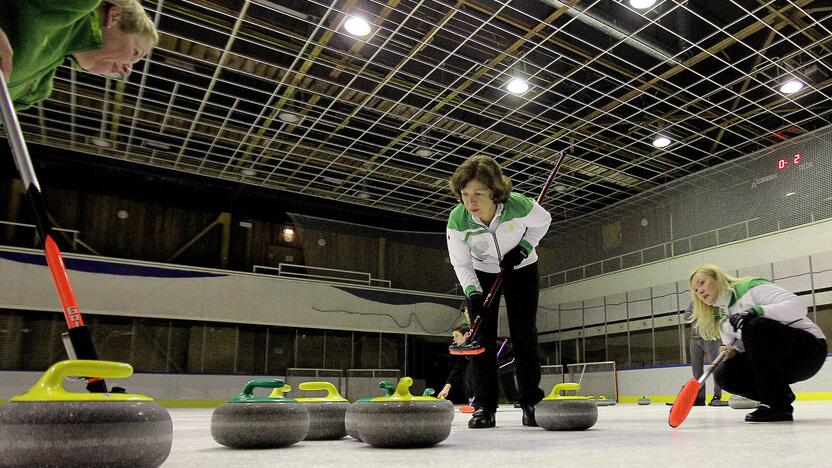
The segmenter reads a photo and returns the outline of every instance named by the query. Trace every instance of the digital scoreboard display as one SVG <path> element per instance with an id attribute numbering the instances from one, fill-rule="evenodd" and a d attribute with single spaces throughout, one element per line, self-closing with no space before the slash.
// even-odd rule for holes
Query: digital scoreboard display
<path id="1" fill-rule="evenodd" d="M 802 157 L 799 153 L 789 157 L 782 157 L 777 160 L 777 169 L 782 170 L 786 169 L 791 166 L 796 166 L 800 165 Z"/>

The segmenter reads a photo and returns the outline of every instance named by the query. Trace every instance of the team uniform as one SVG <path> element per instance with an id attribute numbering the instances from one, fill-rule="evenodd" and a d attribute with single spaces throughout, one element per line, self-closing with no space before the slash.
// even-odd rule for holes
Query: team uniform
<path id="1" fill-rule="evenodd" d="M 500 262 L 505 254 L 519 245 L 528 256 L 504 278 L 501 293 L 496 295 L 479 328 L 480 341 L 485 344 L 485 351 L 472 359 L 476 395 L 478 406 L 492 411 L 496 409 L 498 396 L 496 354 L 497 332 L 497 314 L 501 294 L 505 295 L 510 334 L 516 358 L 516 367 L 520 404 L 532 406 L 543 398 L 543 391 L 539 388 L 540 368 L 536 323 L 539 288 L 538 257 L 535 248 L 546 233 L 551 222 L 551 215 L 531 198 L 512 192 L 505 203 L 496 204 L 496 214 L 488 226 L 467 211 L 462 203 L 456 206 L 449 217 L 447 228 L 447 243 L 451 263 L 466 296 L 489 291 L 500 270 Z"/>
<path id="2" fill-rule="evenodd" d="M 796 295 L 764 279 L 758 278 L 747 278 L 734 283 L 731 291 L 722 294 L 713 306 L 720 312 L 720 333 L 723 344 L 735 347 L 739 352 L 716 369 L 715 378 L 721 387 L 730 393 L 737 394 L 759 401 L 774 410 L 791 413 L 794 396 L 788 384 L 808 379 L 819 371 L 826 359 L 827 347 L 825 337 L 819 326 L 807 318 L 807 309 Z M 748 318 L 737 331 L 730 322 L 730 316 L 746 314 Z"/>

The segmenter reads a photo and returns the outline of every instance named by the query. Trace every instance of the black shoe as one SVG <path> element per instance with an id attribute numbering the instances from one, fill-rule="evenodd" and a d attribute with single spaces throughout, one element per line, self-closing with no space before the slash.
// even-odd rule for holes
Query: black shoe
<path id="1" fill-rule="evenodd" d="M 538 427 L 538 424 L 536 423 L 534 406 L 529 406 L 523 405 L 522 408 L 523 415 L 522 416 L 522 425 L 530 427 Z"/>
<path id="2" fill-rule="evenodd" d="M 494 411 L 483 408 L 479 408 L 473 413 L 471 418 L 468 423 L 468 427 L 472 429 L 491 428 L 496 427 L 495 415 Z"/>
<path id="3" fill-rule="evenodd" d="M 774 422 L 793 421 L 793 415 L 791 410 L 777 410 L 764 406 L 760 406 L 757 410 L 745 416 L 745 421 L 753 423 Z"/>
<path id="4" fill-rule="evenodd" d="M 701 399 L 697 398 L 694 403 L 693 406 L 706 406 L 705 399 L 703 398 Z"/>

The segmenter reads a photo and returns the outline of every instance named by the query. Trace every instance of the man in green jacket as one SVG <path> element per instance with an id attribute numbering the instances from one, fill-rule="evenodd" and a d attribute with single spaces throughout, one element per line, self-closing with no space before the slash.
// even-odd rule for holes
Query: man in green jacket
<path id="1" fill-rule="evenodd" d="M 54 76 L 58 67 L 68 58 L 76 68 L 92 73 L 114 77 L 128 76 L 134 64 L 143 58 L 159 40 L 155 27 L 138 0 L 4 0 L 0 3 L 0 69 L 6 78 L 12 98 L 17 109 L 25 109 L 48 97 L 52 93 Z"/>

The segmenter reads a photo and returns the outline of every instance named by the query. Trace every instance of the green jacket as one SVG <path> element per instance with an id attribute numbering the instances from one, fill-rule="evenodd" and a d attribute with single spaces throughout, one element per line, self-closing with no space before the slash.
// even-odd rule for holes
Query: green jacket
<path id="1" fill-rule="evenodd" d="M 100 15 L 98 7 L 102 0 L 0 0 L 0 26 L 8 37 L 14 53 L 12 61 L 13 69 L 9 86 L 12 100 L 18 110 L 25 109 L 50 96 L 52 92 L 54 75 L 58 67 L 73 53 L 103 48 L 103 44 Z"/>
<path id="2" fill-rule="evenodd" d="M 462 204 L 457 205 L 450 214 L 447 225 L 447 242 L 450 261 L 466 296 L 476 291 L 482 292 L 475 270 L 492 273 L 500 272 L 499 264 L 505 254 L 518 245 L 525 250 L 528 256 L 517 268 L 521 268 L 534 263 L 538 259 L 535 248 L 546 233 L 551 222 L 551 215 L 533 199 L 513 191 L 506 202 L 498 204 L 494 218 L 489 226 L 485 226 L 480 219 L 470 214 Z"/>

